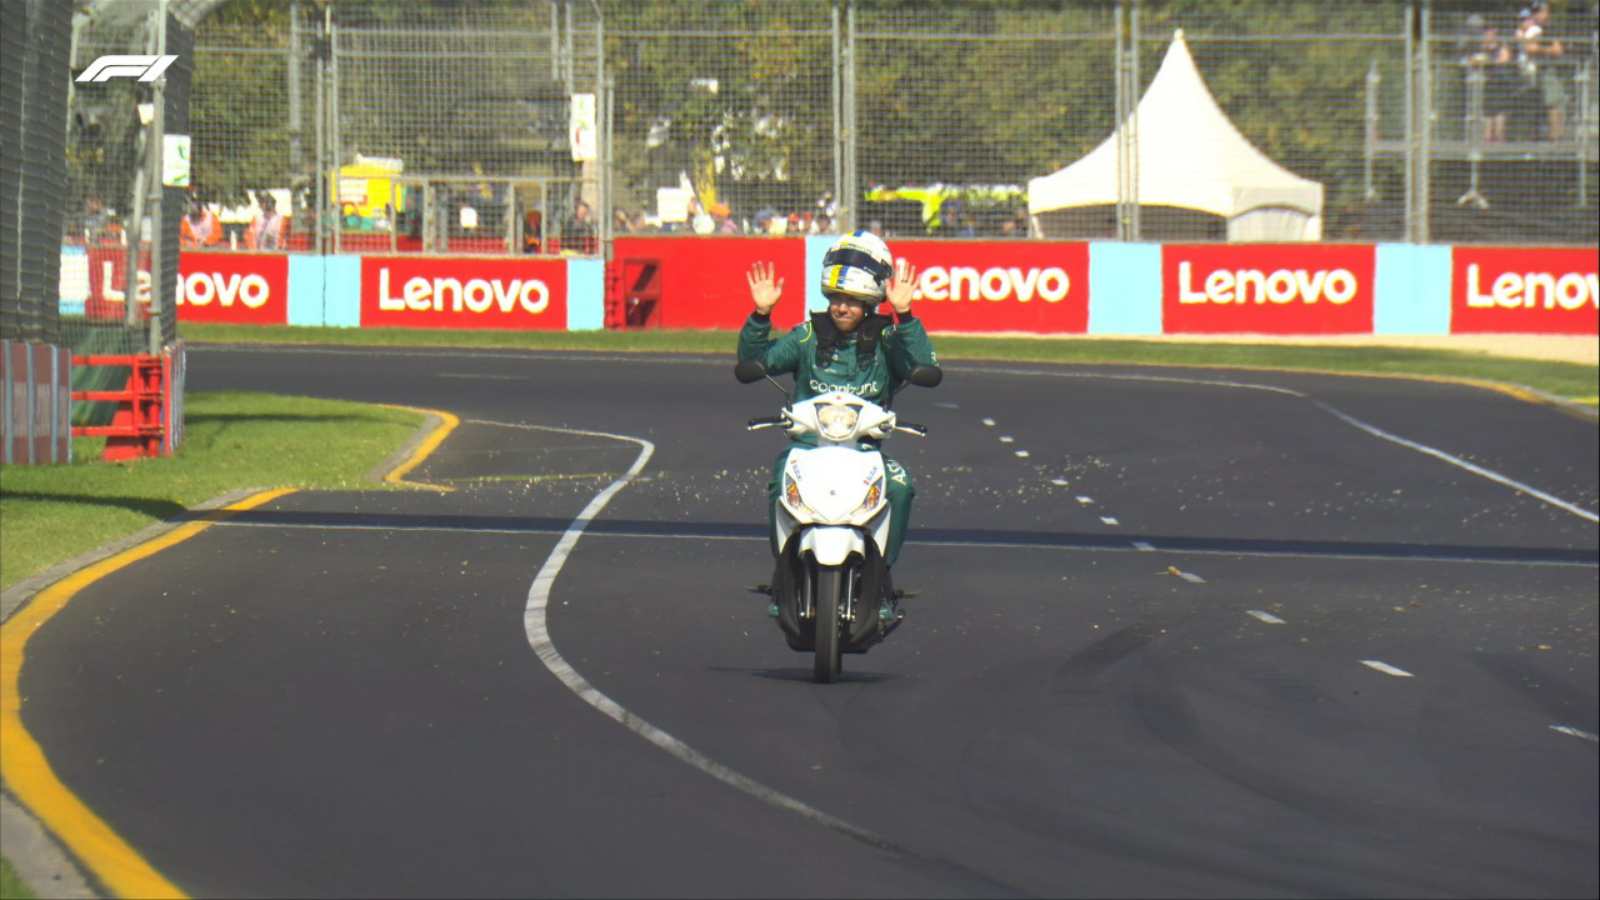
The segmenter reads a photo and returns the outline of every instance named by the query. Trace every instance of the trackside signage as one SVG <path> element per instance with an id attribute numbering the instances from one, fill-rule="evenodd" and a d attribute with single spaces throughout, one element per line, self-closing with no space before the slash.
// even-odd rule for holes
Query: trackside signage
<path id="1" fill-rule="evenodd" d="M 177 296 L 179 321 L 244 324 L 286 324 L 288 320 L 288 257 L 283 254 L 247 254 L 187 252 L 180 255 L 180 282 Z"/>
<path id="2" fill-rule="evenodd" d="M 1374 249 L 1372 245 L 1297 244 L 1192 245 L 1170 244 L 1162 246 L 1163 330 L 1168 333 L 1334 334 L 1372 332 L 1374 321 Z"/>
<path id="3" fill-rule="evenodd" d="M 1594 249 L 1520 248 L 1459 246 L 1452 248 L 1451 333 L 1546 333 L 1592 335 L 1600 333 L 1600 280 L 1596 277 L 1600 252 Z"/>
<path id="4" fill-rule="evenodd" d="M 567 326 L 567 269 L 565 260 L 367 256 L 361 262 L 361 325 L 382 327 L 473 328 L 524 330 L 565 330 Z"/>
<path id="5" fill-rule="evenodd" d="M 964 241 L 945 242 L 894 240 L 890 245 L 897 258 L 908 260 L 918 270 L 913 310 L 929 330 L 965 332 L 1083 333 L 1087 332 L 1089 293 L 1087 242 L 998 242 Z"/>

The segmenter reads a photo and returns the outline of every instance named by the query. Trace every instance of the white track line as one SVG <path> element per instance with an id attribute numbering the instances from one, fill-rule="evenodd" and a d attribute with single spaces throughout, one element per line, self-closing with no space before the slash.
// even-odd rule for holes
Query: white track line
<path id="1" fill-rule="evenodd" d="M 1104 524 L 1110 526 L 1118 526 L 1120 523 L 1116 517 L 1110 516 L 1101 516 L 1100 521 Z"/>
<path id="2" fill-rule="evenodd" d="M 650 441 L 630 436 L 554 427 L 472 420 L 473 424 L 604 437 L 637 444 L 642 450 L 630 469 L 591 500 L 570 525 L 543 564 L 530 587 L 523 621 L 528 641 L 545 667 L 573 692 L 592 707 L 682 761 L 720 781 L 780 809 L 796 814 L 878 848 L 895 849 L 892 843 L 867 830 L 827 814 L 796 799 L 761 784 L 716 761 L 631 712 L 596 689 L 563 658 L 553 644 L 548 629 L 548 603 L 556 579 L 584 530 L 622 488 L 641 472 L 656 449 Z"/>
<path id="3" fill-rule="evenodd" d="M 1285 620 L 1266 611 L 1253 609 L 1247 610 L 1247 614 L 1267 624 L 1286 624 Z"/>
<path id="4" fill-rule="evenodd" d="M 1542 501 L 1591 522 L 1600 523 L 1600 516 L 1562 499 L 1437 449 L 1386 432 L 1318 401 L 1313 401 L 1321 408 L 1343 421 L 1372 435 L 1436 458 L 1492 481 L 1525 493 Z"/>
<path id="5" fill-rule="evenodd" d="M 1579 738 L 1594 743 L 1600 743 L 1600 735 L 1593 734 L 1571 726 L 1565 725 L 1551 725 L 1550 729 L 1559 733 Z"/>
<path id="6" fill-rule="evenodd" d="M 1414 677 L 1413 674 L 1404 670 L 1379 660 L 1361 660 L 1362 664 L 1379 672 L 1396 677 L 1407 678 Z"/>

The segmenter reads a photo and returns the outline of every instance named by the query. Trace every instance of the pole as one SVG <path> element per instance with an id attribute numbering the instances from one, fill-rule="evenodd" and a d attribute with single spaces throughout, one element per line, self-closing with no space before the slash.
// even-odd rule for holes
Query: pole
<path id="1" fill-rule="evenodd" d="M 150 180 L 153 208 L 151 213 L 152 231 L 150 236 L 151 258 L 151 293 L 149 309 L 149 354 L 160 355 L 165 337 L 161 308 L 172 287 L 165 283 L 166 268 L 163 255 L 166 189 L 163 176 L 166 78 L 157 78 L 152 87 L 153 114 L 151 127 Z M 164 55 L 167 48 L 168 0 L 159 0 L 157 10 L 157 55 Z"/>

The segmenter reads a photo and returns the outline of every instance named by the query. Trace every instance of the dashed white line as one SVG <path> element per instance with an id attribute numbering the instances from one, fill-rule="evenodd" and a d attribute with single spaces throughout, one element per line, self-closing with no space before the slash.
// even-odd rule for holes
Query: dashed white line
<path id="1" fill-rule="evenodd" d="M 1600 743 L 1600 736 L 1568 725 L 1551 725 L 1550 729 L 1559 733 L 1579 738 L 1594 743 Z"/>
<path id="2" fill-rule="evenodd" d="M 1145 541 L 1135 541 L 1131 543 L 1134 548 L 1142 552 L 1154 552 L 1156 548 L 1153 544 Z"/>
<path id="3" fill-rule="evenodd" d="M 987 427 L 993 427 L 996 425 L 996 421 L 991 418 L 982 418 L 982 424 Z"/>
<path id="4" fill-rule="evenodd" d="M 1120 524 L 1118 519 L 1116 517 L 1108 516 L 1101 516 L 1099 521 L 1109 526 L 1117 526 Z"/>
<path id="5" fill-rule="evenodd" d="M 1415 676 L 1411 673 L 1387 663 L 1379 660 L 1361 660 L 1362 664 L 1378 672 L 1396 677 L 1410 678 Z"/>
<path id="6" fill-rule="evenodd" d="M 1261 610 L 1246 610 L 1246 613 L 1262 622 L 1269 624 L 1286 624 L 1285 620 L 1271 613 Z"/>
<path id="7" fill-rule="evenodd" d="M 1051 484 L 1057 486 L 1065 487 L 1071 485 L 1068 480 L 1060 478 L 1052 479 Z"/>
<path id="8" fill-rule="evenodd" d="M 1030 457 L 1031 454 L 1026 450 L 1016 450 L 1014 454 L 1017 458 L 1021 458 L 1025 459 Z"/>
<path id="9" fill-rule="evenodd" d="M 1195 573 L 1184 571 L 1180 571 L 1176 574 L 1182 579 L 1191 583 L 1201 584 L 1206 583 L 1204 578 Z"/>
<path id="10" fill-rule="evenodd" d="M 1003 435 L 999 437 L 999 441 L 1005 444 L 1009 444 L 1014 442 L 1014 437 L 1009 435 Z"/>
<path id="11" fill-rule="evenodd" d="M 1093 498 L 1085 495 L 1080 495 L 1075 498 L 1080 505 L 1092 505 L 1094 502 Z"/>

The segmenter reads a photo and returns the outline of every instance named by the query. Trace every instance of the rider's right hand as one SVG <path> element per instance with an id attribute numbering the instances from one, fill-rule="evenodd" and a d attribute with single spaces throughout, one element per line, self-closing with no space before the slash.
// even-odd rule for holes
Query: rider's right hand
<path id="1" fill-rule="evenodd" d="M 757 262 L 752 267 L 747 278 L 756 312 L 762 315 L 768 315 L 779 300 L 783 285 L 783 279 L 779 278 L 774 281 L 775 271 L 775 264 Z"/>

